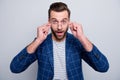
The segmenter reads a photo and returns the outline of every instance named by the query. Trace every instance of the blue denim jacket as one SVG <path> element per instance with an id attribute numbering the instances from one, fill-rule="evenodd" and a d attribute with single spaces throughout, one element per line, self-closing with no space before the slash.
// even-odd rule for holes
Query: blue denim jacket
<path id="1" fill-rule="evenodd" d="M 65 49 L 66 53 L 66 67 L 68 80 L 84 80 L 82 70 L 82 59 L 88 63 L 94 70 L 101 72 L 106 72 L 108 70 L 109 66 L 109 64 L 106 57 L 99 51 L 95 45 L 93 45 L 93 48 L 91 52 L 86 52 L 85 50 L 78 39 L 77 39 L 71 34 L 67 33 L 66 40 L 66 45 Z M 39 46 L 35 52 L 36 53 L 30 54 L 27 53 L 26 47 L 17 55 L 15 56 L 10 65 L 10 67 L 11 71 L 15 73 L 19 73 L 27 69 L 31 63 L 32 64 L 34 61 L 38 60 L 38 75 L 37 80 L 52 80 L 54 76 L 54 70 L 53 51 L 52 36 L 53 35 L 49 34 L 44 42 L 40 45 Z"/>

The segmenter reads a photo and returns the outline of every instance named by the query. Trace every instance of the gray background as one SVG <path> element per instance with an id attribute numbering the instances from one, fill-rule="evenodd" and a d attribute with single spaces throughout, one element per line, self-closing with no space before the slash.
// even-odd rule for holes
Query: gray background
<path id="1" fill-rule="evenodd" d="M 31 65 L 28 69 L 23 72 L 19 74 L 15 74 L 11 73 L 9 67 L 10 63 L 14 56 L 33 40 L 36 35 L 36 28 L 41 25 L 47 22 L 48 18 L 47 10 L 48 10 L 50 4 L 56 0 L 0 0 L 0 80 L 35 80 L 37 76 L 37 64 L 36 62 Z M 108 72 L 104 73 L 100 73 L 95 71 L 90 67 L 83 61 L 83 71 L 85 80 L 120 80 L 120 69 L 119 71 L 120 65 L 119 59 L 120 55 L 120 5 L 120 0 L 69 0 L 71 1 L 65 0 L 58 0 L 67 3 L 72 12 L 71 17 L 71 21 L 82 23 L 84 31 L 84 32 L 89 39 L 101 50 L 108 59 L 110 64 L 110 67 Z"/>

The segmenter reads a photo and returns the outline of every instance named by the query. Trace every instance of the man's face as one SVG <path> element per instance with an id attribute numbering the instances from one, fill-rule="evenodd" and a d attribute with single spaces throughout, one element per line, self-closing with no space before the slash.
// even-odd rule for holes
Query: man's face
<path id="1" fill-rule="evenodd" d="M 59 12 L 51 11 L 50 16 L 49 22 L 51 23 L 52 38 L 57 41 L 60 41 L 64 39 L 66 35 L 67 29 L 68 31 L 68 27 L 69 21 L 68 12 L 66 11 Z"/>

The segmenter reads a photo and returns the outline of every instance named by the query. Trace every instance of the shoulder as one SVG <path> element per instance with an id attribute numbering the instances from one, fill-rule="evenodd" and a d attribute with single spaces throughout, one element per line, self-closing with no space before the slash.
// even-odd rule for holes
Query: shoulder
<path id="1" fill-rule="evenodd" d="M 83 47 L 80 41 L 70 33 L 67 33 L 66 40 L 66 44 L 69 45 L 68 48 L 70 46 L 74 48 L 75 49 L 80 50 L 78 51 L 83 50 Z"/>
<path id="2" fill-rule="evenodd" d="M 69 33 L 67 33 L 66 40 L 68 42 L 71 44 L 78 45 L 80 46 L 81 44 L 79 40 L 75 37 L 74 38 L 73 34 Z"/>
<path id="3" fill-rule="evenodd" d="M 74 34 L 68 33 L 67 32 L 66 39 L 68 41 L 77 42 L 75 41 L 79 42 L 77 38 L 72 35 Z"/>

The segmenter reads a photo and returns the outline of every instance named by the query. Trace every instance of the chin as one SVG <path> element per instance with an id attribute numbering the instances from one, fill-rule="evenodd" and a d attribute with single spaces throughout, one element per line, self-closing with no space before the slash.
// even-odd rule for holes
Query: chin
<path id="1" fill-rule="evenodd" d="M 64 35 L 60 37 L 59 38 L 57 35 L 56 40 L 60 41 L 64 40 L 66 35 Z"/>

